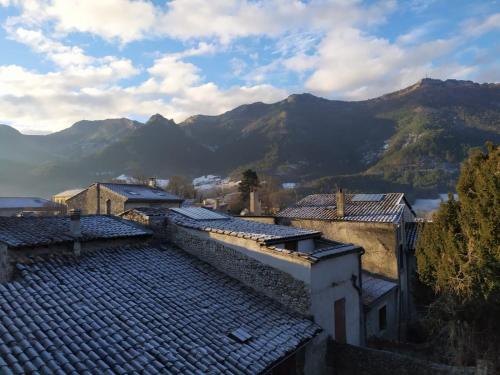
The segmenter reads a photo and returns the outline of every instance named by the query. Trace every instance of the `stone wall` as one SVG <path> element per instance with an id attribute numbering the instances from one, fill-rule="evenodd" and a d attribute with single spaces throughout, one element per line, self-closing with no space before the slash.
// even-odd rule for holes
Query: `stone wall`
<path id="1" fill-rule="evenodd" d="M 338 375 L 475 375 L 475 368 L 447 366 L 396 353 L 368 348 L 341 344 L 331 341 L 328 346 L 327 357 L 327 363 L 334 368 L 333 374 Z"/>
<path id="2" fill-rule="evenodd" d="M 98 212 L 98 207 L 97 203 L 98 199 L 97 185 L 91 185 L 88 189 L 68 200 L 67 204 L 68 206 L 68 210 L 73 209 L 81 209 L 83 215 L 106 214 L 106 202 L 109 198 L 111 202 L 111 214 L 117 215 L 125 210 L 125 199 L 119 195 L 100 185 L 100 212 Z"/>
<path id="3" fill-rule="evenodd" d="M 398 280 L 397 239 L 395 224 L 389 223 L 374 223 L 354 222 L 315 220 L 285 219 L 278 218 L 278 224 L 289 225 L 296 227 L 321 231 L 325 237 L 329 239 L 346 243 L 351 243 L 363 247 L 365 250 L 362 260 L 363 269 L 373 273 L 386 276 L 394 280 Z"/>
<path id="4" fill-rule="evenodd" d="M 311 303 L 310 290 L 306 283 L 296 279 L 287 273 L 262 263 L 241 253 L 228 245 L 210 238 L 207 233 L 188 229 L 169 223 L 167 226 L 169 239 L 183 250 L 205 261 L 226 274 L 240 281 L 255 290 L 264 294 L 280 303 L 289 309 L 305 316 L 311 316 L 310 307 Z"/>

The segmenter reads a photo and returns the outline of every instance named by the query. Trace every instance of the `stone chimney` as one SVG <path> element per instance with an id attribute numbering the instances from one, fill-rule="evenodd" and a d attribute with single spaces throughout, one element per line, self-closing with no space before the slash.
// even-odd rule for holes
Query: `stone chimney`
<path id="1" fill-rule="evenodd" d="M 148 186 L 152 188 L 157 188 L 157 179 L 155 177 L 151 177 L 148 182 Z"/>
<path id="2" fill-rule="evenodd" d="M 73 251 L 75 255 L 79 256 L 81 252 L 81 243 L 80 241 L 82 236 L 81 227 L 81 211 L 78 209 L 71 209 L 70 212 L 70 232 L 74 239 Z"/>
<path id="3" fill-rule="evenodd" d="M 337 216 L 340 217 L 344 217 L 345 215 L 345 194 L 341 188 L 337 190 L 336 194 L 336 198 Z"/>
<path id="4" fill-rule="evenodd" d="M 249 210 L 251 215 L 261 215 L 261 206 L 258 194 L 258 192 L 254 190 L 250 192 L 250 206 Z"/>

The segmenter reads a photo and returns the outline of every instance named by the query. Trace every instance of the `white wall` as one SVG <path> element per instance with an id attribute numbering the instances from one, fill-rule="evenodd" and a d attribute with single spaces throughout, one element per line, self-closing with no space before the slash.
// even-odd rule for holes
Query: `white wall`
<path id="1" fill-rule="evenodd" d="M 311 288 L 312 310 L 316 322 L 326 330 L 328 334 L 335 338 L 335 322 L 334 305 L 335 301 L 342 298 L 346 298 L 346 312 L 345 314 L 347 343 L 355 345 L 361 345 L 360 302 L 359 295 L 351 280 L 352 275 L 356 275 L 356 283 L 359 283 L 359 255 L 356 253 L 351 253 L 346 255 L 332 258 L 321 261 L 313 265 L 312 269 Z"/>
<path id="2" fill-rule="evenodd" d="M 368 338 L 376 336 L 377 337 L 382 337 L 387 339 L 396 340 L 398 337 L 397 300 L 396 289 L 395 289 L 373 304 L 365 315 L 366 334 Z M 386 305 L 387 317 L 387 329 L 383 331 L 379 331 L 379 309 Z"/>

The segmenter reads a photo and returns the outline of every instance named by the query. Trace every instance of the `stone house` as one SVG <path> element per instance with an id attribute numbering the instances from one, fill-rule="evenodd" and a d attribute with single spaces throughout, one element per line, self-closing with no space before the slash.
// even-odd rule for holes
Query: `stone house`
<path id="1" fill-rule="evenodd" d="M 362 248 L 325 239 L 316 231 L 245 220 L 202 208 L 190 207 L 171 210 L 139 208 L 125 212 L 121 216 L 150 226 L 159 236 L 243 283 L 254 290 L 271 298 L 295 313 L 313 320 L 324 330 L 306 350 L 306 373 L 319 374 L 329 370 L 322 367 L 328 339 L 332 338 L 340 342 L 362 345 L 365 339 L 361 296 L 362 292 L 361 263 Z"/>
<path id="2" fill-rule="evenodd" d="M 58 215 L 65 212 L 65 207 L 61 205 L 42 198 L 34 197 L 0 197 L 0 216 L 6 217 L 13 216 L 18 216 L 22 215 L 27 216 L 49 216 Z"/>
<path id="3" fill-rule="evenodd" d="M 276 220 L 278 224 L 288 225 L 299 228 L 321 231 L 327 238 L 338 241 L 353 243 L 364 248 L 363 269 L 382 280 L 391 281 L 397 285 L 397 310 L 398 320 L 403 324 L 412 319 L 414 308 L 412 297 L 412 283 L 415 273 L 415 259 L 413 249 L 409 249 L 410 237 L 415 239 L 413 228 L 416 220 L 416 215 L 403 193 L 371 194 L 348 194 L 340 191 L 335 194 L 314 194 L 306 197 L 294 205 L 283 210 L 276 215 Z"/>
<path id="4" fill-rule="evenodd" d="M 0 218 L 0 365 L 0 374 L 62 373 L 129 374 L 135 373 L 182 374 L 223 373 L 228 374 L 316 374 L 306 370 L 317 365 L 308 356 L 322 327 L 303 315 L 287 309 L 281 304 L 184 251 L 168 243 L 154 245 L 151 241 L 151 231 L 136 223 L 115 217 L 98 215 L 80 217 L 77 211 L 69 217 L 33 218 Z M 297 236 L 296 241 L 310 239 Z"/>
<path id="5" fill-rule="evenodd" d="M 72 189 L 61 192 L 52 196 L 52 201 L 59 204 L 66 206 L 67 204 L 68 199 L 69 199 L 80 193 L 86 189 L 80 188 L 76 188 L 78 189 Z"/>
<path id="6" fill-rule="evenodd" d="M 112 183 L 94 183 L 80 193 L 67 200 L 68 209 L 80 209 L 83 214 L 98 214 L 117 215 L 127 210 L 137 207 L 155 207 L 164 208 L 181 206 L 183 199 L 162 189 L 157 187 L 154 179 L 151 179 L 149 185 Z"/>

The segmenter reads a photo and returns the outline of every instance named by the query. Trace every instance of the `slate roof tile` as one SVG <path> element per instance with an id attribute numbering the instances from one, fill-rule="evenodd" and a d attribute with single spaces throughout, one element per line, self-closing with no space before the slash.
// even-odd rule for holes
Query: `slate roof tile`
<path id="1" fill-rule="evenodd" d="M 103 183 L 100 183 L 100 185 L 111 190 L 116 193 L 124 197 L 129 201 L 145 201 L 150 200 L 157 201 L 182 202 L 184 199 L 174 194 L 167 192 L 162 189 L 158 188 L 154 188 L 146 185 L 136 184 Z"/>
<path id="2" fill-rule="evenodd" d="M 405 224 L 406 246 L 407 249 L 411 251 L 415 250 L 418 237 L 419 234 L 423 227 L 424 223 L 422 222 L 410 222 Z"/>
<path id="3" fill-rule="evenodd" d="M 375 276 L 367 272 L 363 272 L 362 287 L 362 298 L 364 306 L 369 306 L 374 302 L 397 287 L 396 283 Z"/>
<path id="4" fill-rule="evenodd" d="M 0 242 L 4 242 L 11 247 L 36 246 L 40 246 L 57 244 L 74 241 L 74 237 L 70 232 L 70 217 L 59 216 L 57 217 L 0 217 Z M 94 216 L 81 216 L 81 228 L 82 234 L 81 241 L 87 241 L 101 239 L 108 239 L 150 235 L 151 231 L 142 227 L 138 224 L 123 220 L 119 218 L 111 216 Z"/>
<path id="5" fill-rule="evenodd" d="M 129 373 L 196 374 L 209 373 L 248 374 L 259 373 L 305 341 L 313 337 L 320 329 L 313 322 L 288 312 L 272 300 L 255 292 L 204 263 L 174 248 L 135 247 L 105 249 L 76 258 L 69 256 L 54 258 L 20 266 L 21 275 L 17 282 L 0 285 L 0 305 L 7 307 L 0 310 L 0 373 L 38 372 L 43 373 Z M 241 327 L 253 336 L 245 345 L 228 338 L 227 333 Z M 41 330 L 44 338 L 39 338 Z"/>
<path id="6" fill-rule="evenodd" d="M 379 201 L 353 201 L 352 198 L 357 194 L 345 194 L 345 215 L 341 217 L 337 215 L 336 194 L 316 194 L 307 196 L 295 204 L 279 212 L 276 217 L 287 218 L 310 219 L 347 221 L 376 222 L 387 222 L 391 223 L 399 221 L 404 211 L 405 200 L 403 193 L 388 193 L 383 195 L 383 199 Z"/>
<path id="7" fill-rule="evenodd" d="M 295 238 L 316 238 L 321 236 L 321 232 L 287 226 L 269 224 L 237 218 L 231 217 L 221 220 L 201 220 L 193 219 L 173 211 L 169 212 L 169 219 L 176 224 L 182 226 L 193 229 L 230 235 L 242 238 L 252 239 L 258 242 L 266 243 L 291 240 Z"/>

